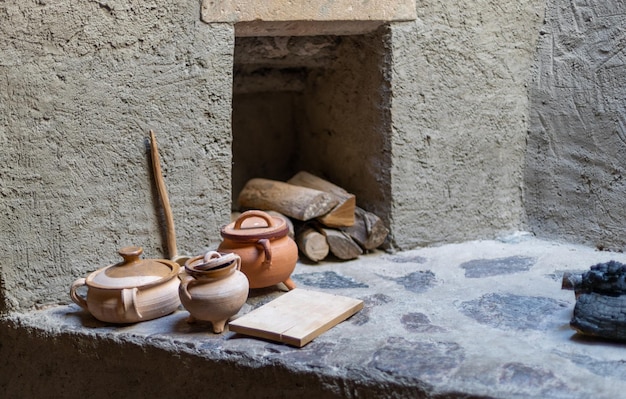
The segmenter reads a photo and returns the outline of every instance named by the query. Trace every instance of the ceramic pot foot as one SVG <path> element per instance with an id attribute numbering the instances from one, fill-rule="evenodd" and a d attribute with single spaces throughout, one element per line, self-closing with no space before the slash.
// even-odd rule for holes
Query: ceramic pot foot
<path id="1" fill-rule="evenodd" d="M 186 323 L 192 324 L 197 322 L 196 318 L 190 315 L 190 317 L 189 315 L 186 321 L 188 322 Z"/>
<path id="2" fill-rule="evenodd" d="M 287 278 L 283 283 L 287 288 L 287 289 L 291 291 L 292 290 L 296 288 L 296 284 L 290 279 L 292 278 Z"/>
<path id="3" fill-rule="evenodd" d="M 223 320 L 219 321 L 214 321 L 212 322 L 213 328 L 213 332 L 217 334 L 221 333 L 224 331 L 225 325 L 227 320 Z"/>

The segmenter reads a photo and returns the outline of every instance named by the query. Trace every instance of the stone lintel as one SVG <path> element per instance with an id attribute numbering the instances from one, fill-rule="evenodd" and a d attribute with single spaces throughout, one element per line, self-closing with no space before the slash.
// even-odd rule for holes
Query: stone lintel
<path id="1" fill-rule="evenodd" d="M 227 1 L 203 0 L 202 7 L 202 20 L 207 23 L 214 22 L 228 22 L 236 24 L 236 35 L 241 36 L 295 36 L 327 34 L 360 34 L 369 32 L 386 22 L 414 20 L 416 17 L 415 2 L 410 0 L 386 0 L 352 1 L 345 0 L 329 2 L 325 0 L 261 1 Z"/>

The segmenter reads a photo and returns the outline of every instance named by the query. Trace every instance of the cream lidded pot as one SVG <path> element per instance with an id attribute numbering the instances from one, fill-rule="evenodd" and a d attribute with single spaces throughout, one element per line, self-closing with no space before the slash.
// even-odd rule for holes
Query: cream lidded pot
<path id="1" fill-rule="evenodd" d="M 181 305 L 178 293 L 180 265 L 172 261 L 161 259 L 141 259 L 142 247 L 130 246 L 118 250 L 124 261 L 97 270 L 91 273 L 85 278 L 80 278 L 74 281 L 70 289 L 70 297 L 78 305 L 89 312 L 98 320 L 111 323 L 132 323 L 149 320 L 167 315 L 175 311 Z M 86 297 L 79 295 L 78 289 L 84 286 L 88 287 Z"/>
<path id="2" fill-rule="evenodd" d="M 244 274 L 240 272 L 241 260 L 239 256 L 233 253 L 226 253 L 222 254 L 215 251 L 210 251 L 203 255 L 190 258 L 185 264 L 184 271 L 180 274 L 181 282 L 179 290 L 179 295 L 184 308 L 190 313 L 189 322 L 193 322 L 197 320 L 211 321 L 214 333 L 221 333 L 229 319 L 240 311 L 247 299 L 249 285 L 248 280 Z"/>

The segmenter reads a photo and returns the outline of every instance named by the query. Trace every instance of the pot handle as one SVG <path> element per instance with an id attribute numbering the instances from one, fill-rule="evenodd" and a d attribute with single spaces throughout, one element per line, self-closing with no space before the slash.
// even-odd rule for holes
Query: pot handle
<path id="1" fill-rule="evenodd" d="M 194 283 L 196 280 L 193 276 L 187 275 L 181 279 L 180 287 L 181 291 L 181 295 L 182 295 L 189 301 L 193 300 L 192 299 L 191 294 L 190 294 L 188 289 L 190 284 Z"/>
<path id="2" fill-rule="evenodd" d="M 86 278 L 80 278 L 75 280 L 71 286 L 70 291 L 70 296 L 73 302 L 80 306 L 80 307 L 88 311 L 88 307 L 86 299 L 79 295 L 78 296 L 77 289 L 80 287 L 86 285 Z"/>
<path id="3" fill-rule="evenodd" d="M 204 256 L 203 258 L 203 262 L 206 263 L 213 259 L 220 258 L 221 256 L 221 254 L 219 252 L 215 251 L 208 251 Z"/>
<path id="4" fill-rule="evenodd" d="M 267 222 L 267 227 L 275 227 L 275 223 L 273 217 L 265 212 L 258 210 L 248 210 L 250 211 L 243 212 L 236 220 L 234 225 L 234 229 L 240 229 L 242 224 L 245 219 L 252 217 L 258 217 L 263 219 Z"/>
<path id="5" fill-rule="evenodd" d="M 132 315 L 141 320 L 142 316 L 136 306 L 137 300 L 137 294 L 138 290 L 137 286 L 132 288 L 126 288 L 121 290 L 121 305 L 118 311 L 125 315 L 131 312 Z"/>
<path id="6" fill-rule="evenodd" d="M 190 262 L 186 267 L 195 271 L 205 271 L 220 267 L 229 264 L 233 262 L 237 256 L 235 253 L 226 253 L 222 255 L 218 252 L 214 251 L 210 251 L 205 254 L 201 262 L 197 263 L 196 261 L 198 257 L 193 258 L 194 261 Z"/>
<path id="7" fill-rule="evenodd" d="M 268 239 L 259 239 L 256 244 L 260 244 L 263 248 L 265 255 L 265 259 L 263 262 L 264 265 L 271 266 L 272 260 L 272 254 L 270 240 Z"/>

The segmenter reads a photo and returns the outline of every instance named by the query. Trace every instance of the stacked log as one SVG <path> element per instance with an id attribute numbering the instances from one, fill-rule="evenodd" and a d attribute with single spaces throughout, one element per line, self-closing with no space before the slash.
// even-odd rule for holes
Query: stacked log
<path id="1" fill-rule="evenodd" d="M 279 181 L 259 178 L 255 178 L 248 181 L 242 190 L 238 198 L 239 205 L 245 208 L 275 211 L 297 220 L 304 221 L 312 219 L 326 214 L 331 211 L 337 202 L 331 195 L 321 191 L 298 186 Z"/>
<path id="2" fill-rule="evenodd" d="M 316 176 L 302 170 L 286 182 L 292 185 L 318 190 L 325 193 L 331 197 L 337 204 L 328 212 L 318 217 L 319 222 L 328 227 L 340 227 L 353 226 L 355 219 L 355 215 L 356 199 L 354 195 L 349 193 L 344 189 Z"/>
<path id="3" fill-rule="evenodd" d="M 304 226 L 297 235 L 296 242 L 300 251 L 307 256 L 307 258 L 315 262 L 321 261 L 327 257 L 330 251 L 330 247 L 327 240 L 326 236 L 317 230 L 317 229 L 310 226 Z"/>
<path id="4" fill-rule="evenodd" d="M 344 189 L 328 181 L 302 170 L 286 182 L 259 178 L 250 179 L 239 194 L 238 203 L 242 209 L 257 209 L 274 212 L 288 219 L 293 220 L 295 240 L 301 253 L 314 263 L 323 260 L 330 254 L 341 260 L 354 259 L 365 252 L 375 249 L 383 244 L 389 232 L 387 228 L 378 216 L 357 206 L 355 196 Z"/>

